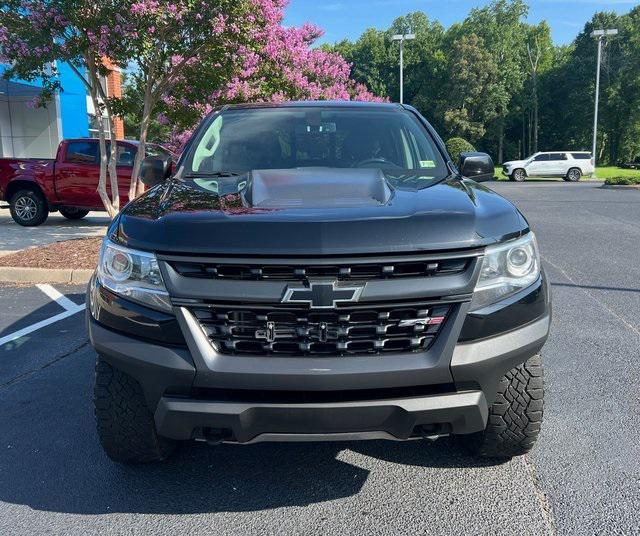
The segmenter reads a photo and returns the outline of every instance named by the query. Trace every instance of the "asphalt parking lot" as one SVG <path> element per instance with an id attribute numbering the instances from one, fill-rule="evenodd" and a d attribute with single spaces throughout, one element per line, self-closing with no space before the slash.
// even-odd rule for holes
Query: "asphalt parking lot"
<path id="1" fill-rule="evenodd" d="M 379 442 L 300 444 L 261 444 L 243 447 L 187 445 L 166 464 L 127 468 L 113 464 L 103 455 L 94 432 L 91 397 L 94 354 L 87 344 L 82 312 L 77 305 L 84 302 L 83 287 L 54 286 L 71 301 L 59 299 L 49 287 L 1 285 L 0 291 L 0 534 L 366 534 L 637 534 L 640 530 L 640 265 L 640 190 L 603 190 L 598 183 L 493 183 L 489 186 L 514 201 L 527 216 L 539 239 L 545 268 L 552 284 L 554 317 L 551 337 L 544 349 L 547 394 L 543 434 L 532 453 L 498 466 L 469 458 L 453 441 L 397 443 Z M 26 334 L 37 321 L 47 325 Z M 62 319 L 47 324 L 56 314 Z"/>

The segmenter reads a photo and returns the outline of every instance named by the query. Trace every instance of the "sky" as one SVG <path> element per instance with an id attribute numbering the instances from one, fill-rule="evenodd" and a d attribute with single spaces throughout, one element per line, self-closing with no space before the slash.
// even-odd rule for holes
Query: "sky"
<path id="1" fill-rule="evenodd" d="M 326 31 L 319 43 L 334 42 L 347 38 L 355 41 L 366 28 L 387 29 L 395 18 L 412 11 L 424 11 L 430 19 L 439 21 L 446 27 L 465 18 L 470 9 L 488 4 L 490 0 L 290 0 L 284 23 L 288 25 L 300 25 L 305 22 L 311 22 L 318 25 Z M 555 44 L 569 44 L 596 11 L 614 11 L 623 14 L 640 3 L 640 0 L 528 0 L 529 12 L 528 21 L 534 24 L 546 19 L 550 25 Z"/>

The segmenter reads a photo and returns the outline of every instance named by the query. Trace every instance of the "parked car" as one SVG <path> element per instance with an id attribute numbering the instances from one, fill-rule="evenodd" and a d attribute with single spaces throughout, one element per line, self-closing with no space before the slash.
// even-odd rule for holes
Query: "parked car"
<path id="1" fill-rule="evenodd" d="M 456 166 L 433 128 L 413 107 L 389 103 L 309 102 L 226 106 L 205 117 L 172 173 L 164 161 L 148 157 L 143 164 L 143 180 L 153 187 L 122 210 L 111 225 L 101 248 L 98 268 L 88 286 L 88 337 L 97 353 L 94 404 L 99 440 L 109 457 L 124 464 L 165 459 L 182 439 L 243 444 L 264 441 L 356 440 L 371 439 L 409 440 L 454 435 L 477 455 L 506 458 L 528 452 L 539 434 L 543 411 L 542 363 L 539 354 L 550 330 L 550 295 L 534 234 L 516 206 L 476 181 L 492 180 L 494 164 L 486 153 L 463 153 Z"/>
<path id="2" fill-rule="evenodd" d="M 627 169 L 640 169 L 640 158 L 636 158 L 635 160 L 628 162 L 624 162 L 620 163 L 620 167 Z"/>
<path id="3" fill-rule="evenodd" d="M 590 152 L 570 151 L 564 152 L 538 152 L 524 160 L 511 161 L 503 163 L 503 174 L 508 176 L 510 180 L 520 182 L 529 177 L 561 177 L 567 181 L 575 182 L 585 175 L 592 175 L 595 170 Z"/>
<path id="4" fill-rule="evenodd" d="M 19 224 L 25 226 L 36 226 L 42 224 L 52 211 L 59 211 L 64 217 L 74 220 L 80 219 L 87 215 L 90 210 L 104 210 L 97 190 L 99 175 L 99 145 L 97 139 L 89 138 L 63 140 L 59 145 L 55 159 L 26 159 L 4 158 L 0 159 L 0 199 L 8 202 L 12 218 Z M 138 145 L 137 141 L 118 141 L 118 158 L 117 162 L 119 193 L 122 205 L 127 201 L 132 169 Z M 145 153 L 170 160 L 171 156 L 167 150 L 156 144 L 150 144 Z M 107 192 L 111 191 L 107 180 Z"/>

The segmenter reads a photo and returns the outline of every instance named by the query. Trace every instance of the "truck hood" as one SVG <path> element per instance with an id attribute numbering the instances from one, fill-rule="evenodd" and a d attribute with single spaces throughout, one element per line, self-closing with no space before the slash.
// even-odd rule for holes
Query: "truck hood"
<path id="1" fill-rule="evenodd" d="M 528 230 L 528 223 L 512 204 L 491 190 L 472 181 L 456 177 L 420 189 L 391 186 L 376 169 L 362 175 L 361 170 L 319 170 L 275 170 L 248 177 L 238 192 L 237 179 L 213 181 L 215 188 L 202 181 L 172 179 L 150 190 L 124 208 L 111 230 L 117 240 L 134 248 L 165 253 L 293 256 L 298 255 L 327 255 L 440 251 L 479 247 L 520 235 Z M 335 181 L 339 174 L 345 183 L 339 188 Z M 232 184 L 233 188 L 219 188 L 220 184 Z M 323 192 L 318 188 L 321 183 L 325 185 Z"/>
<path id="2" fill-rule="evenodd" d="M 523 167 L 529 162 L 526 160 L 517 160 L 513 161 L 508 161 L 503 163 L 503 166 L 510 167 Z"/>

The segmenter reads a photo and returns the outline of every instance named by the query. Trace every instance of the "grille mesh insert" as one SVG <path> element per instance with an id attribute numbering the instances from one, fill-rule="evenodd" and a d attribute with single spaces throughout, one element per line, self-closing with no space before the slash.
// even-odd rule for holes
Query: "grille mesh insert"
<path id="1" fill-rule="evenodd" d="M 226 354 L 267 355 L 346 355 L 377 354 L 387 352 L 414 352 L 428 349 L 448 315 L 452 306 L 412 304 L 408 306 L 381 306 L 342 308 L 319 312 L 306 308 L 282 309 L 266 307 L 219 306 L 195 307 L 191 310 L 216 350 Z"/>

